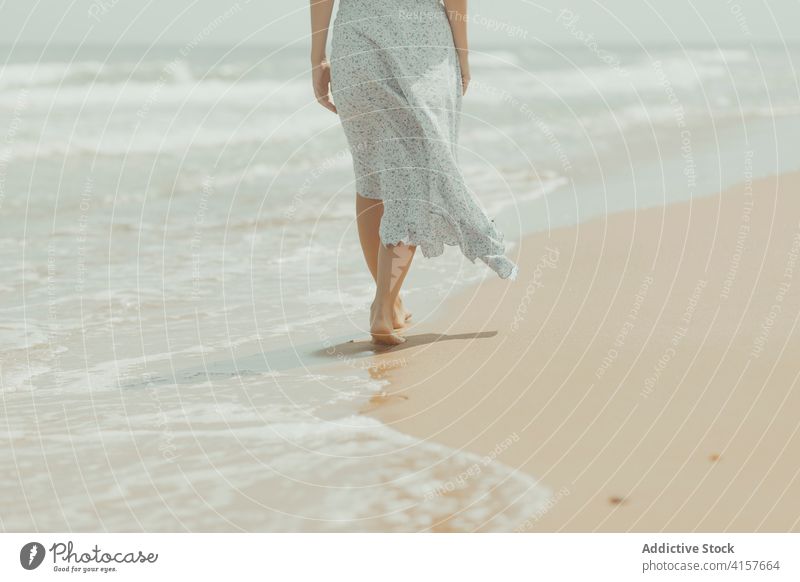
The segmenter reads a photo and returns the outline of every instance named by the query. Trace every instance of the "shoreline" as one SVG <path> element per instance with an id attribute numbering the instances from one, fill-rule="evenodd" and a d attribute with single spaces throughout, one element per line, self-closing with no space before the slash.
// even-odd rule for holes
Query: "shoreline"
<path id="1" fill-rule="evenodd" d="M 799 531 L 800 513 L 789 501 L 800 494 L 799 472 L 789 460 L 800 456 L 800 437 L 795 414 L 800 402 L 795 363 L 800 357 L 800 337 L 795 326 L 800 308 L 800 201 L 791 195 L 800 187 L 800 174 L 793 173 L 742 184 L 714 196 L 598 218 L 582 224 L 525 237 L 516 249 L 522 272 L 515 283 L 489 279 L 451 299 L 443 316 L 408 329 L 408 343 L 372 357 L 371 364 L 390 385 L 364 411 L 404 434 L 486 457 L 502 442 L 514 441 L 495 456 L 500 463 L 535 477 L 554 494 L 538 514 L 521 516 L 519 531 Z"/>

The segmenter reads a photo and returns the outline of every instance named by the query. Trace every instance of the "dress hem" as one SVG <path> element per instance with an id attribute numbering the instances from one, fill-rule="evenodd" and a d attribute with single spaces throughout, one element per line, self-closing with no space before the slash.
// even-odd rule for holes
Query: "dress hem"
<path id="1" fill-rule="evenodd" d="M 428 241 L 422 241 L 415 237 L 399 237 L 388 242 L 381 238 L 381 243 L 384 247 L 401 245 L 418 247 L 426 259 L 436 258 L 444 254 L 444 246 L 459 247 L 464 255 L 473 264 L 479 259 L 483 262 L 502 279 L 513 281 L 517 278 L 519 271 L 519 267 L 512 261 L 503 255 L 489 255 L 472 257 L 463 253 L 463 247 L 459 243 L 441 242 L 431 243 Z"/>

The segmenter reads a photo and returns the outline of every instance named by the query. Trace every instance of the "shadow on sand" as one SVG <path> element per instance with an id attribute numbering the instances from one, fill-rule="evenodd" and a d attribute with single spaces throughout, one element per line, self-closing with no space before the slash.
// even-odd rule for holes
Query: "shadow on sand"
<path id="1" fill-rule="evenodd" d="M 375 355 L 389 352 L 394 353 L 419 346 L 446 341 L 457 340 L 488 339 L 497 335 L 497 331 L 454 334 L 444 334 L 426 333 L 406 336 L 407 342 L 394 346 L 383 346 L 375 344 L 368 340 L 358 341 L 352 340 L 315 351 L 313 355 L 317 357 L 331 357 L 336 358 Z"/>
<path id="2" fill-rule="evenodd" d="M 482 339 L 497 336 L 497 331 L 455 334 L 442 334 L 428 333 L 406 336 L 408 341 L 397 346 L 379 346 L 368 340 L 359 341 L 351 340 L 321 348 L 318 344 L 305 344 L 214 361 L 203 362 L 203 364 L 176 370 L 170 370 L 160 374 L 156 372 L 148 373 L 146 380 L 141 378 L 130 378 L 120 381 L 120 389 L 138 389 L 160 385 L 201 383 L 225 378 L 253 376 L 296 370 L 306 370 L 311 367 L 330 363 L 331 359 L 348 360 L 355 365 L 360 366 L 362 360 L 368 365 L 371 357 L 389 352 L 394 353 L 418 346 L 444 341 Z M 374 366 L 364 365 L 363 369 L 371 370 Z"/>

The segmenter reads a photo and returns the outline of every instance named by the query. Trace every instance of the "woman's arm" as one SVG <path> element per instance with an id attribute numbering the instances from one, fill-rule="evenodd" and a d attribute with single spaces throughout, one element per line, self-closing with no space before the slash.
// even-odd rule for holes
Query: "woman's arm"
<path id="1" fill-rule="evenodd" d="M 453 36 L 454 43 L 458 56 L 461 68 L 462 76 L 462 93 L 466 93 L 470 80 L 469 54 L 467 26 L 467 0 L 444 0 L 444 2 Z"/>
<path id="2" fill-rule="evenodd" d="M 334 0 L 310 0 L 311 10 L 312 43 L 311 51 L 312 79 L 315 96 L 318 102 L 325 107 L 335 113 L 338 112 L 331 98 L 330 89 L 330 68 L 327 58 L 326 51 L 328 32 L 334 4 Z"/>

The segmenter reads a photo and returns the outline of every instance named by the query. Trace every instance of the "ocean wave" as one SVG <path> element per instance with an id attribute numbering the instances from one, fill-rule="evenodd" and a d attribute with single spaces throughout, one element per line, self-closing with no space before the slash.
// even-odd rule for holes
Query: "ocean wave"
<path id="1" fill-rule="evenodd" d="M 0 493 L 6 498 L 18 498 L 17 486 L 24 486 L 29 505 L 4 513 L 4 526 L 13 529 L 30 529 L 28 521 L 33 513 L 40 528 L 77 530 L 131 530 L 131 513 L 143 531 L 161 531 L 178 520 L 183 530 L 202 531 L 509 531 L 544 507 L 551 493 L 533 478 L 491 459 L 406 436 L 365 415 L 342 416 L 330 421 L 309 416 L 309 406 L 301 408 L 264 399 L 263 381 L 246 381 L 215 382 L 213 395 L 208 387 L 179 392 L 163 387 L 142 392 L 68 399 L 37 396 L 38 438 L 29 439 L 31 418 L 26 398 L 6 396 L 8 434 L 17 458 L 34 459 L 45 445 L 49 460 L 44 471 L 22 471 L 18 479 L 4 481 Z M 58 498 L 44 494 L 55 480 L 60 483 Z M 69 419 L 69 436 L 62 430 L 64 416 Z M 89 502 L 95 511 L 84 510 Z"/>
<path id="2" fill-rule="evenodd" d="M 178 60 L 169 61 L 149 60 L 138 62 L 110 62 L 83 60 L 84 61 L 58 62 L 12 63 L 0 66 L 0 90 L 6 89 L 48 87 L 96 84 L 112 84 L 130 82 L 149 83 L 184 83 L 195 80 L 197 76 L 186 61 Z M 229 67 L 220 67 L 205 74 L 212 78 L 230 78 L 237 70 L 241 75 L 245 69 L 240 66 L 233 70 Z"/>
<path id="3" fill-rule="evenodd" d="M 262 79 L 235 82 L 221 79 L 183 80 L 172 82 L 147 81 L 126 79 L 118 82 L 96 80 L 61 86 L 41 86 L 6 88 L 0 92 L 0 107 L 11 109 L 19 107 L 20 90 L 24 89 L 24 105 L 26 110 L 58 108 L 86 108 L 94 106 L 110 106 L 115 110 L 135 109 L 143 118 L 149 111 L 160 108 L 174 108 L 182 105 L 268 107 L 274 110 L 280 107 L 297 110 L 315 103 L 309 82 Z"/>

